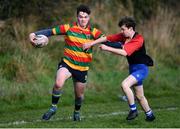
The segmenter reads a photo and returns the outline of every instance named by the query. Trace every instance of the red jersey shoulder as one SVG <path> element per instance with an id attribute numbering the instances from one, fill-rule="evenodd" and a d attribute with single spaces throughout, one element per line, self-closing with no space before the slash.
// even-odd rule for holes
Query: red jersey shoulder
<path id="1" fill-rule="evenodd" d="M 136 34 L 138 35 L 134 35 L 136 36 L 128 42 L 124 44 L 124 49 L 127 53 L 128 57 L 129 56 L 133 53 L 138 50 L 143 46 L 144 40 L 143 36 L 139 34 Z"/>
<path id="2" fill-rule="evenodd" d="M 141 34 L 137 34 L 133 39 L 136 39 L 140 41 L 140 42 L 144 42 L 144 38 Z"/>

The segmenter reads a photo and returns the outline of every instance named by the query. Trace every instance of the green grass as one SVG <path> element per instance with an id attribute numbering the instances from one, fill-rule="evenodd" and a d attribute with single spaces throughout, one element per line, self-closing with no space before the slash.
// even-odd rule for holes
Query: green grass
<path id="1" fill-rule="evenodd" d="M 170 69 L 162 65 L 160 65 L 150 69 L 150 75 L 144 83 L 145 94 L 151 106 L 154 111 L 157 118 L 154 122 L 149 123 L 144 120 L 145 116 L 138 104 L 138 108 L 140 112 L 138 118 L 130 123 L 125 120 L 128 112 L 128 106 L 126 102 L 121 102 L 118 96 L 123 93 L 120 89 L 121 81 L 125 78 L 127 74 L 127 70 L 117 71 L 113 71 L 105 70 L 101 72 L 94 70 L 89 71 L 89 78 L 87 88 L 86 87 L 85 100 L 82 109 L 82 114 L 83 118 L 81 122 L 73 122 L 70 118 L 72 114 L 74 106 L 74 99 L 73 88 L 71 79 L 68 80 L 64 87 L 64 93 L 61 100 L 57 114 L 49 121 L 41 121 L 41 117 L 43 113 L 47 110 L 50 104 L 51 98 L 51 92 L 53 81 L 49 79 L 49 81 L 45 82 L 48 85 L 43 85 L 43 82 L 32 84 L 24 84 L 27 89 L 22 91 L 27 91 L 29 86 L 32 91 L 35 94 L 30 93 L 21 98 L 17 98 L 17 100 L 11 101 L 4 100 L 0 102 L 1 107 L 0 110 L 0 127 L 41 127 L 45 128 L 49 127 L 58 128 L 71 128 L 75 127 L 80 128 L 128 128 L 128 127 L 135 128 L 142 128 L 149 127 L 153 128 L 158 127 L 158 128 L 169 127 L 180 127 L 178 120 L 180 116 L 176 114 L 180 114 L 180 100 L 179 102 L 180 94 L 179 96 L 180 89 L 178 85 L 179 79 L 178 77 L 179 69 Z"/>
<path id="2" fill-rule="evenodd" d="M 178 106 L 180 102 L 177 101 L 172 98 L 174 97 L 168 97 L 169 101 L 168 102 L 166 101 L 167 97 L 163 97 L 165 98 L 149 99 L 149 100 L 156 115 L 157 119 L 153 122 L 147 122 L 144 120 L 145 116 L 143 112 L 140 109 L 138 118 L 133 121 L 127 122 L 125 119 L 128 113 L 127 106 L 126 102 L 123 102 L 118 99 L 118 97 L 116 101 L 111 101 L 104 103 L 89 104 L 88 102 L 85 103 L 82 109 L 82 114 L 83 118 L 81 122 L 73 122 L 70 117 L 72 116 L 73 106 L 74 105 L 68 106 L 63 106 L 63 102 L 61 105 L 56 115 L 49 121 L 41 121 L 41 118 L 42 114 L 48 109 L 37 109 L 31 110 L 29 109 L 25 110 L 21 110 L 14 112 L 9 112 L 3 113 L 1 114 L 0 123 L 0 127 L 22 127 L 26 128 L 27 127 L 60 128 L 66 127 L 67 128 L 74 128 L 72 127 L 80 128 L 78 127 L 85 128 L 121 128 L 121 127 L 125 128 L 126 127 L 136 128 L 152 127 L 150 128 L 156 127 L 160 128 L 167 127 L 180 127 L 178 120 L 180 116 L 176 115 L 180 113 L 180 107 Z M 170 108 L 170 107 L 174 107 L 175 108 Z M 24 121 L 25 123 L 22 122 Z"/>

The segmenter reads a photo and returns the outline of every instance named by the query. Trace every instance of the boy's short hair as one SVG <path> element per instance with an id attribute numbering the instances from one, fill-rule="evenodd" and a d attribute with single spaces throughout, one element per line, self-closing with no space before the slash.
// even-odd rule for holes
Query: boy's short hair
<path id="1" fill-rule="evenodd" d="M 85 5 L 81 4 L 83 5 L 78 6 L 77 9 L 77 14 L 78 16 L 79 12 L 84 12 L 88 14 L 89 16 L 91 12 L 91 11 L 89 7 Z"/>
<path id="2" fill-rule="evenodd" d="M 126 16 L 124 17 L 120 20 L 118 24 L 119 26 L 120 27 L 124 25 L 128 28 L 132 27 L 133 29 L 134 30 L 135 30 L 136 24 L 135 19 L 132 17 L 128 17 Z"/>

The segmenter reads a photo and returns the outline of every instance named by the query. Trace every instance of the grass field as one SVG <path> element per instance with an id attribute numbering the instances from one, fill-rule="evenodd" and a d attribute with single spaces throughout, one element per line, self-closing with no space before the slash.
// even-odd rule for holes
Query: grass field
<path id="1" fill-rule="evenodd" d="M 25 110 L 21 110 L 14 112 L 9 112 L 3 113 L 1 114 L 0 123 L 0 127 L 37 127 L 42 128 L 40 127 L 47 128 L 49 127 L 54 128 L 59 128 L 63 127 L 70 128 L 76 127 L 87 128 L 119 128 L 123 127 L 123 128 L 127 127 L 136 128 L 136 127 L 140 128 L 149 127 L 153 128 L 158 127 L 158 128 L 169 127 L 180 127 L 180 124 L 178 120 L 180 119 L 179 112 L 180 114 L 180 109 L 178 100 L 174 101 L 175 100 L 171 97 L 166 97 L 162 98 L 157 98 L 149 99 L 157 118 L 154 122 L 147 122 L 143 119 L 145 118 L 144 114 L 140 109 L 139 114 L 139 115 L 137 119 L 129 122 L 125 120 L 125 116 L 126 118 L 128 111 L 127 113 L 126 103 L 118 100 L 116 101 L 104 103 L 89 104 L 85 103 L 83 108 L 82 109 L 82 121 L 80 122 L 74 122 L 71 118 L 73 109 L 72 106 L 64 106 L 60 107 L 60 108 L 55 116 L 49 121 L 41 121 L 41 115 L 47 110 L 45 109 L 39 109 L 29 110 L 31 109 Z M 160 100 L 162 102 L 159 104 Z"/>
<path id="2" fill-rule="evenodd" d="M 120 90 L 119 85 L 122 80 L 126 75 L 126 71 L 121 73 L 117 71 L 107 72 L 109 71 L 104 71 L 100 73 L 93 71 L 89 72 L 89 83 L 86 90 L 85 99 L 81 112 L 82 118 L 82 122 L 74 122 L 71 118 L 74 106 L 73 103 L 73 90 L 71 83 L 69 79 L 64 88 L 64 93 L 57 112 L 55 116 L 49 121 L 42 121 L 41 118 L 42 114 L 47 110 L 50 104 L 51 98 L 50 91 L 52 87 L 44 87 L 47 95 L 41 96 L 34 94 L 34 96 L 28 95 L 29 98 L 24 100 L 11 102 L 5 101 L 0 102 L 1 106 L 0 111 L 0 127 L 14 127 L 22 128 L 21 127 L 57 128 L 74 128 L 72 127 L 81 128 L 143 128 L 153 128 L 157 127 L 160 128 L 169 127 L 167 128 L 175 127 L 173 128 L 180 127 L 179 119 L 180 107 L 179 94 L 180 88 L 178 87 L 179 77 L 178 78 L 179 69 L 167 69 L 163 71 L 157 68 L 155 74 L 152 68 L 149 78 L 145 82 L 145 93 L 153 110 L 154 110 L 157 119 L 153 122 L 146 122 L 144 113 L 138 104 L 139 114 L 138 118 L 133 121 L 129 122 L 125 120 L 128 112 L 128 108 L 127 103 L 120 100 L 118 96 L 123 93 Z M 168 82 L 172 82 L 170 86 Z M 172 75 L 168 75 L 169 72 Z M 39 87 L 43 88 L 42 86 Z"/>

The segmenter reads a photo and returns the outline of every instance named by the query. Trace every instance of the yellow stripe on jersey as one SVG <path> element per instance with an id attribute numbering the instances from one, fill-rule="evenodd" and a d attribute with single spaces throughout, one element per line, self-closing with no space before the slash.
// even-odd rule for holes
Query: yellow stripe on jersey
<path id="1" fill-rule="evenodd" d="M 99 38 L 99 36 L 105 36 L 105 35 L 101 33 L 98 29 L 94 28 L 92 32 L 92 34 L 95 39 Z"/>
<path id="2" fill-rule="evenodd" d="M 82 44 L 93 41 L 94 40 L 80 38 L 72 36 L 65 37 L 67 38 L 67 39 L 73 42 L 78 42 Z"/>
<path id="3" fill-rule="evenodd" d="M 69 29 L 70 27 L 70 25 L 69 24 L 65 24 L 64 27 L 66 33 Z"/>
<path id="4" fill-rule="evenodd" d="M 63 60 L 67 65 L 76 70 L 82 71 L 86 71 L 90 68 L 88 67 L 79 66 L 74 64 L 73 64 L 67 60 L 65 59 L 63 59 Z"/>
<path id="5" fill-rule="evenodd" d="M 95 36 L 98 31 L 95 27 L 92 32 L 93 36 L 95 37 Z"/>
<path id="6" fill-rule="evenodd" d="M 54 27 L 52 30 L 54 36 L 55 34 L 56 36 L 56 31 Z"/>
<path id="7" fill-rule="evenodd" d="M 90 53 L 79 52 L 75 51 L 65 48 L 64 47 L 64 52 L 71 53 L 71 54 L 79 57 L 88 58 L 92 58 L 92 53 L 88 54 Z"/>

